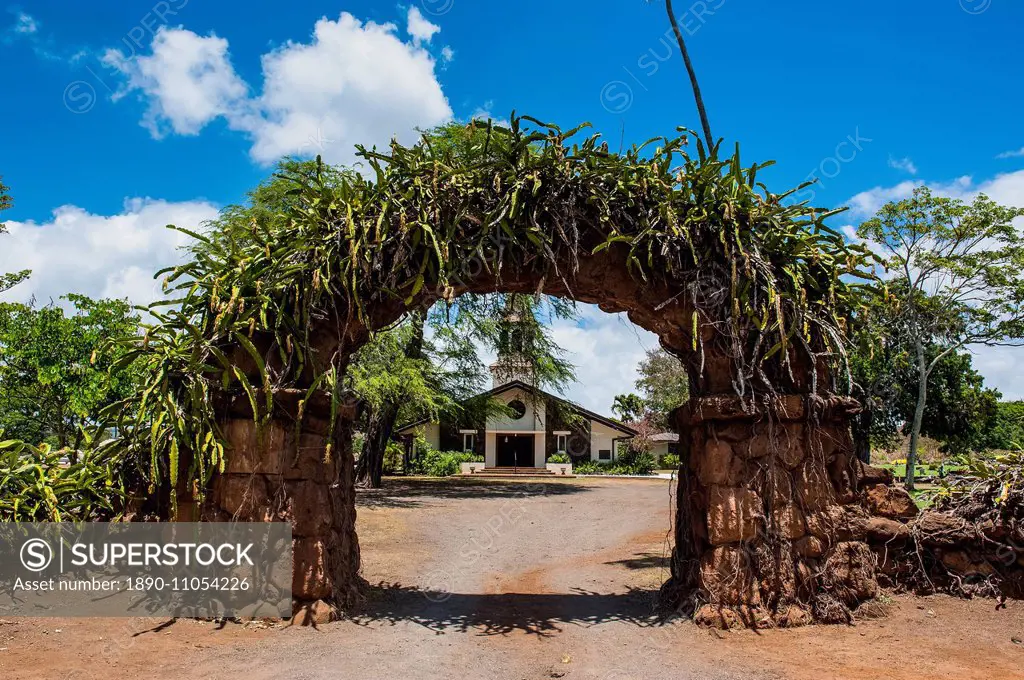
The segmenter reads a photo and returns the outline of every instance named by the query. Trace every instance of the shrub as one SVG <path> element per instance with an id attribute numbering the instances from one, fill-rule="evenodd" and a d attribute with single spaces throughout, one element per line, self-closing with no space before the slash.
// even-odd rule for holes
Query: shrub
<path id="1" fill-rule="evenodd" d="M 573 473 L 583 475 L 617 475 L 640 476 L 648 475 L 653 472 L 655 461 L 652 455 L 647 453 L 643 453 L 625 460 L 604 462 L 586 461 L 574 464 Z"/>
<path id="2" fill-rule="evenodd" d="M 574 463 L 573 473 L 577 474 L 581 474 L 585 475 L 590 474 L 606 474 L 602 469 L 602 464 L 594 461 L 582 461 L 584 462 Z"/>
<path id="3" fill-rule="evenodd" d="M 678 469 L 681 463 L 679 456 L 676 454 L 669 453 L 661 457 L 660 466 L 661 469 Z"/>
<path id="4" fill-rule="evenodd" d="M 100 449 L 79 454 L 76 462 L 68 462 L 67 451 L 53 450 L 47 443 L 36 447 L 17 440 L 0 441 L 0 521 L 9 522 L 54 521 L 100 521 L 116 519 L 122 510 L 125 493 L 118 464 L 105 456 Z"/>
<path id="5" fill-rule="evenodd" d="M 412 466 L 415 473 L 429 476 L 446 477 L 459 473 L 462 463 L 473 462 L 483 462 L 483 457 L 472 453 L 448 451 L 438 451 L 428 447 L 423 450 Z"/>
<path id="6" fill-rule="evenodd" d="M 394 474 L 402 470 L 405 456 L 405 448 L 400 442 L 390 441 L 386 447 L 383 464 L 383 469 L 386 474 Z"/>
<path id="7" fill-rule="evenodd" d="M 554 464 L 568 464 L 572 462 L 570 457 L 567 454 L 559 452 L 554 454 L 549 457 L 547 462 Z"/>

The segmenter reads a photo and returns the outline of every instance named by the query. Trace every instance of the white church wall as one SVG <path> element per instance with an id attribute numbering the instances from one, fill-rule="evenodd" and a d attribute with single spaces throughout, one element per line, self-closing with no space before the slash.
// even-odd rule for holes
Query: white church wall
<path id="1" fill-rule="evenodd" d="M 595 421 L 591 421 L 591 461 L 601 461 L 599 454 L 601 450 L 607 450 L 612 452 L 610 456 L 614 457 L 614 439 L 623 437 L 622 433 L 615 430 L 601 423 Z M 605 463 L 612 458 L 604 459 Z"/>
<path id="2" fill-rule="evenodd" d="M 523 417 L 515 420 L 507 417 L 488 417 L 487 430 L 514 432 L 532 432 L 544 430 L 545 406 L 543 400 L 531 400 L 530 396 L 518 388 L 495 396 L 507 404 L 517 399 L 525 405 L 525 413 Z"/>

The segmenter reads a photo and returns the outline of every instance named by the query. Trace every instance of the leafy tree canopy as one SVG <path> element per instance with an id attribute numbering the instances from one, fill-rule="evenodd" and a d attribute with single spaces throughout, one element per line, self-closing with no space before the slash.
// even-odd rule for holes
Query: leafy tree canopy
<path id="1" fill-rule="evenodd" d="M 92 424 L 101 409 L 135 392 L 137 374 L 130 364 L 111 370 L 119 358 L 119 352 L 102 349 L 110 338 L 137 334 L 139 319 L 123 300 L 95 300 L 79 295 L 69 295 L 64 298 L 71 306 L 71 313 L 54 303 L 41 308 L 20 304 L 0 304 L 0 428 L 6 437 L 37 443 L 50 442 L 61 448 L 79 448 L 83 441 L 83 430 Z"/>
<path id="2" fill-rule="evenodd" d="M 906 343 L 917 389 L 910 431 L 906 484 L 912 489 L 918 441 L 923 431 L 931 380 L 947 358 L 970 344 L 1020 344 L 1024 338 L 1024 239 L 1012 222 L 1024 214 L 1024 209 L 1001 207 L 982 194 L 970 203 L 934 195 L 929 189 L 920 186 L 910 198 L 886 203 L 875 217 L 859 226 L 858 235 L 875 246 L 892 278 L 887 289 L 881 292 L 878 305 L 885 325 L 877 327 Z"/>
<path id="3" fill-rule="evenodd" d="M 648 350 L 645 357 L 638 366 L 639 378 L 636 382 L 636 387 L 642 391 L 647 408 L 651 411 L 653 419 L 660 427 L 668 427 L 668 414 L 674 409 L 686 403 L 689 398 L 689 377 L 681 361 L 660 347 L 652 350 Z"/>
<path id="4" fill-rule="evenodd" d="M 612 411 L 623 421 L 629 423 L 637 422 L 644 418 L 647 411 L 647 403 L 643 398 L 634 393 L 615 395 L 612 406 Z"/>
<path id="5" fill-rule="evenodd" d="M 0 294 L 16 285 L 27 278 L 30 274 L 30 270 L 24 270 L 19 272 L 7 274 L 0 274 Z M 10 188 L 3 184 L 1 177 L 0 180 L 0 212 L 7 210 L 14 204 L 8 192 Z M 0 234 L 6 233 L 6 225 L 0 221 Z"/>

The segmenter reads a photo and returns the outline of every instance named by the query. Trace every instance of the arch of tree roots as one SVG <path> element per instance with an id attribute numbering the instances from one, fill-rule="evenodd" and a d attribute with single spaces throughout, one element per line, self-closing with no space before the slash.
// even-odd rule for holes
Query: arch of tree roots
<path id="1" fill-rule="evenodd" d="M 359 597 L 351 435 L 359 404 L 343 377 L 350 357 L 371 335 L 414 310 L 470 292 L 538 292 L 596 304 L 655 333 L 688 369 L 693 397 L 676 411 L 683 460 L 668 600 L 710 622 L 774 626 L 847 619 L 850 610 L 876 594 L 874 556 L 849 528 L 861 511 L 856 495 L 867 471 L 854 457 L 848 422 L 857 405 L 849 397 L 843 346 L 845 319 L 859 294 L 849 275 L 859 275 L 863 255 L 822 223 L 829 213 L 787 200 L 757 183 L 758 166 L 744 167 L 736 153 L 724 159 L 686 132 L 617 154 L 595 138 L 514 116 L 509 127 L 467 127 L 464 143 L 393 145 L 387 154 L 362 149 L 360 174 L 317 172 L 292 177 L 294 187 L 279 210 L 196 237 L 190 263 L 164 272 L 174 304 L 152 308 L 158 319 L 128 357 L 148 362 L 149 385 L 118 415 L 121 431 L 139 433 L 118 441 L 180 518 L 291 521 L 295 535 L 294 596 L 300 605 L 322 600 L 343 607 Z"/>

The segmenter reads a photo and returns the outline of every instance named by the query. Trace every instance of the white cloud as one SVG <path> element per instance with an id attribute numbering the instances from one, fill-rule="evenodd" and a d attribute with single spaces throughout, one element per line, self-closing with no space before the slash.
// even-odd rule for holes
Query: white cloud
<path id="1" fill-rule="evenodd" d="M 407 17 L 407 30 L 409 34 L 417 44 L 430 42 L 434 35 L 441 31 L 441 27 L 432 23 L 424 17 L 418 8 L 414 6 L 410 8 Z"/>
<path id="2" fill-rule="evenodd" d="M 362 22 L 345 12 L 337 20 L 319 19 L 309 43 L 290 42 L 262 57 L 263 84 L 259 95 L 250 95 L 250 89 L 231 66 L 227 41 L 213 35 L 202 37 L 186 29 L 159 29 L 151 53 L 128 61 L 112 50 L 106 58 L 127 77 L 126 91 L 139 91 L 149 104 L 143 123 L 158 137 L 169 129 L 177 134 L 195 134 L 215 118 L 223 117 L 232 129 L 246 132 L 252 140 L 251 158 L 267 165 L 286 155 L 321 155 L 330 163 L 351 163 L 355 158 L 354 144 L 384 147 L 395 137 L 406 144 L 416 140 L 418 128 L 429 128 L 451 120 L 454 116 L 435 73 L 436 60 L 421 44 L 437 31 L 416 23 L 410 11 L 411 43 L 398 38 L 396 25 Z"/>
<path id="3" fill-rule="evenodd" d="M 126 88 L 115 99 L 133 90 L 139 90 L 149 103 L 143 122 L 156 139 L 164 136 L 169 130 L 181 135 L 196 135 L 210 122 L 219 116 L 234 115 L 246 106 L 247 86 L 235 72 L 228 54 L 228 41 L 212 34 L 204 38 L 188 30 L 160 27 L 155 35 L 150 55 L 128 59 L 118 50 L 108 50 L 103 58 L 104 63 L 118 70 L 127 77 Z"/>
<path id="4" fill-rule="evenodd" d="M 363 23 L 345 12 L 336 22 L 324 18 L 317 22 L 311 43 L 291 43 L 263 57 L 264 88 L 257 104 L 260 114 L 235 124 L 249 131 L 254 141 L 252 157 L 265 164 L 287 154 L 321 154 L 331 163 L 348 163 L 354 159 L 354 144 L 383 147 L 394 137 L 407 144 L 419 137 L 415 129 L 435 126 L 452 119 L 452 111 L 435 74 L 435 62 L 429 51 L 399 39 L 392 24 Z"/>
<path id="5" fill-rule="evenodd" d="M 615 394 L 636 392 L 637 367 L 647 350 L 660 347 L 657 336 L 633 324 L 624 313 L 610 314 L 603 312 L 595 305 L 580 305 L 581 322 L 555 321 L 552 331 L 555 342 L 567 351 L 566 359 L 576 366 L 577 382 L 566 390 L 565 396 L 590 410 L 606 415 L 612 415 L 611 407 Z"/>
<path id="6" fill-rule="evenodd" d="M 455 58 L 455 53 L 453 49 L 449 46 L 444 46 L 441 51 L 442 60 L 446 63 L 450 63 Z"/>
<path id="7" fill-rule="evenodd" d="M 916 175 L 918 171 L 917 167 L 909 157 L 898 159 L 890 155 L 888 162 L 889 167 L 895 169 L 900 170 L 912 175 Z"/>
<path id="8" fill-rule="evenodd" d="M 139 305 L 160 298 L 160 283 L 151 277 L 160 268 L 180 262 L 184 254 L 179 249 L 189 241 L 189 237 L 165 226 L 172 223 L 193 230 L 217 215 L 217 207 L 205 201 L 172 203 L 161 200 L 135 198 L 127 200 L 121 213 L 109 216 L 95 215 L 75 206 L 67 205 L 54 209 L 52 219 L 43 223 L 7 221 L 9 233 L 0 237 L 0 271 L 32 270 L 31 278 L 1 295 L 2 299 L 25 302 L 34 296 L 43 305 L 68 293 L 78 293 L 96 297 L 126 298 Z"/>
<path id="9" fill-rule="evenodd" d="M 13 28 L 15 33 L 24 34 L 34 34 L 38 32 L 39 28 L 39 22 L 30 15 L 23 12 L 19 12 L 16 18 L 16 22 Z"/>
<path id="10" fill-rule="evenodd" d="M 985 379 L 985 386 L 997 389 L 1001 392 L 1003 400 L 1017 400 L 1024 399 L 1024 347 L 995 347 L 976 346 L 968 348 L 972 354 L 972 365 Z"/>
<path id="11" fill-rule="evenodd" d="M 917 181 L 907 180 L 891 187 L 876 187 L 860 193 L 852 197 L 846 202 L 850 209 L 850 216 L 862 219 L 867 219 L 875 215 L 884 204 L 891 201 L 904 199 L 910 196 L 917 187 L 924 183 Z"/>
<path id="12" fill-rule="evenodd" d="M 1000 153 L 995 157 L 998 159 L 1008 159 L 1013 158 L 1024 157 L 1024 146 L 1020 150 L 1013 150 Z"/>

